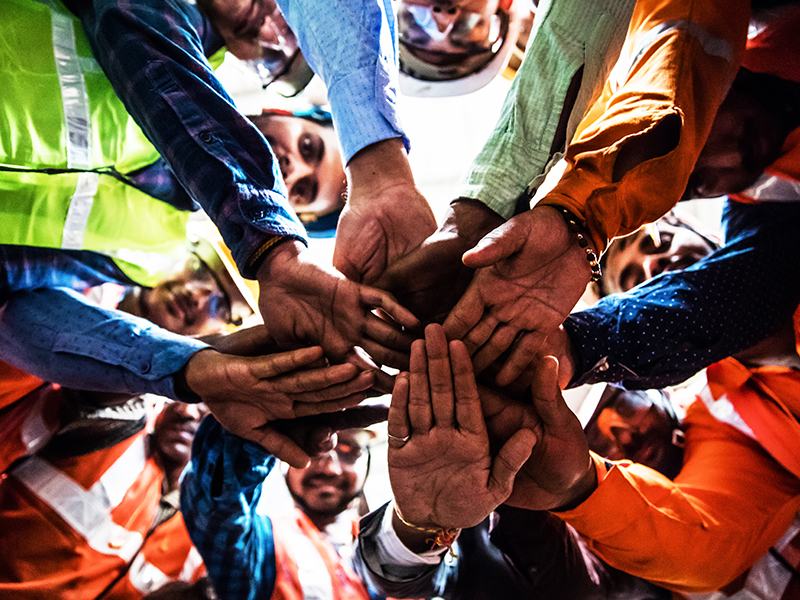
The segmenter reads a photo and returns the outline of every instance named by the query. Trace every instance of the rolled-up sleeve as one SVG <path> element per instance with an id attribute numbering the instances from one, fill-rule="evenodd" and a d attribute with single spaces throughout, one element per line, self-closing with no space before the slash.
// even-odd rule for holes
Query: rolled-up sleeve
<path id="1" fill-rule="evenodd" d="M 205 210 L 218 227 L 244 276 L 254 276 L 253 257 L 270 237 L 285 237 L 305 241 L 304 229 L 289 205 L 278 165 L 265 138 L 236 108 L 233 101 L 219 82 L 205 57 L 203 45 L 204 32 L 211 27 L 195 5 L 179 0 L 94 0 L 93 7 L 79 12 L 97 59 L 129 112 L 170 166 L 180 183 Z"/>
<path id="2" fill-rule="evenodd" d="M 261 485 L 276 463 L 276 459 L 258 446 L 225 431 L 212 416 L 208 416 L 201 425 L 193 441 L 191 460 L 182 477 L 181 488 L 181 509 L 191 538 L 202 557 L 217 594 L 227 600 L 269 598 L 273 590 L 276 574 L 274 541 L 271 523 L 268 517 L 255 513 L 261 494 Z"/>
<path id="3" fill-rule="evenodd" d="M 389 0 L 333 0 L 322 3 L 315 0 L 277 0 L 293 31 L 297 34 L 304 56 L 312 68 L 323 80 L 327 87 L 335 125 L 347 163 L 359 151 L 371 144 L 391 138 L 402 138 L 408 149 L 409 143 L 400 126 L 397 115 L 397 46 L 394 14 Z"/>

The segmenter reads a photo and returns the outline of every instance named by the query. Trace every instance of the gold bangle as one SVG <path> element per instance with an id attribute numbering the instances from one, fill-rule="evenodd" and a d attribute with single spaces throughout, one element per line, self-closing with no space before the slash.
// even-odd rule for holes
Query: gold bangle
<path id="1" fill-rule="evenodd" d="M 458 556 L 453 549 L 453 545 L 456 541 L 461 530 L 458 528 L 445 528 L 441 527 L 435 528 L 422 527 L 414 524 L 405 519 L 401 513 L 398 506 L 394 503 L 394 512 L 402 524 L 409 528 L 419 532 L 428 534 L 433 537 L 426 538 L 424 541 L 434 547 L 445 548 L 454 559 Z"/>

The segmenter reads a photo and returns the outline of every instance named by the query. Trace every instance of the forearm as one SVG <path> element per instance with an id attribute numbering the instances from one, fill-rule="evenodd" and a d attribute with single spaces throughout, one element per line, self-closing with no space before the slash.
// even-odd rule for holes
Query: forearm
<path id="1" fill-rule="evenodd" d="M 409 143 L 399 124 L 396 112 L 397 97 L 396 90 L 397 52 L 394 16 L 390 0 L 336 0 L 322 4 L 313 0 L 279 0 L 278 4 L 299 40 L 303 54 L 310 66 L 325 82 L 330 100 L 334 121 L 343 150 L 345 162 L 349 162 L 357 152 L 372 144 L 391 138 L 401 138 L 407 148 Z"/>
<path id="2" fill-rule="evenodd" d="M 566 207 L 587 223 L 596 249 L 603 250 L 613 237 L 630 233 L 643 224 L 657 219 L 676 203 L 684 192 L 690 174 L 708 135 L 717 111 L 737 70 L 746 37 L 750 8 L 747 0 L 703 2 L 699 0 L 665 3 L 648 0 L 637 2 L 623 49 L 600 97 L 588 111 L 567 148 L 567 169 L 555 187 L 541 202 Z"/>
<path id="3" fill-rule="evenodd" d="M 800 503 L 796 496 L 797 486 L 762 458 L 759 470 L 753 470 L 748 457 L 737 453 L 730 443 L 725 443 L 728 459 L 721 458 L 705 465 L 699 478 L 682 482 L 679 476 L 674 482 L 645 466 L 623 462 L 606 471 L 603 459 L 596 459 L 600 484 L 596 492 L 585 502 L 574 510 L 558 514 L 586 538 L 590 548 L 612 566 L 676 591 L 687 592 L 716 590 L 730 582 L 761 556 L 789 525 Z"/>
<path id="4" fill-rule="evenodd" d="M 533 188 L 538 177 L 543 174 L 554 153 L 561 152 L 587 107 L 598 95 L 624 39 L 627 25 L 634 4 L 633 0 L 602 0 L 589 3 L 576 3 L 565 0 L 539 1 L 525 58 L 506 98 L 495 129 L 472 165 L 460 195 L 479 200 L 507 219 L 513 215 L 517 198 Z"/>
<path id="5" fill-rule="evenodd" d="M 223 598 L 266 598 L 271 595 L 275 580 L 275 553 L 271 523 L 267 517 L 255 513 L 261 495 L 261 485 L 274 466 L 275 459 L 259 447 L 224 431 L 215 419 L 209 415 L 202 423 L 195 437 L 191 461 L 184 473 L 181 485 L 181 507 L 190 536 L 202 557 L 217 594 Z"/>
<path id="6" fill-rule="evenodd" d="M 724 247 L 684 271 L 666 273 L 626 293 L 607 297 L 588 310 L 574 313 L 565 322 L 575 361 L 575 374 L 572 385 L 602 381 L 621 382 L 629 388 L 659 388 L 682 381 L 706 366 L 751 346 L 768 336 L 791 317 L 800 299 L 800 282 L 796 262 L 785 259 L 795 252 L 800 207 L 792 204 L 746 205 L 728 202 L 725 215 L 729 239 Z"/>
<path id="7" fill-rule="evenodd" d="M 176 398 L 174 378 L 195 353 L 207 347 L 203 342 L 168 332 L 141 318 L 96 306 L 74 291 L 62 288 L 44 288 L 11 295 L 0 311 L 0 358 L 47 381 L 56 382 L 68 387 L 93 391 L 124 393 L 135 395 L 150 393 Z"/>
<path id="8" fill-rule="evenodd" d="M 209 25 L 194 6 L 179 0 L 151 0 L 126 4 L 118 0 L 95 0 L 93 8 L 80 15 L 97 59 L 129 112 L 169 164 L 181 184 L 217 224 L 241 271 L 248 276 L 253 276 L 252 257 L 268 238 L 276 236 L 305 240 L 303 228 L 290 208 L 277 164 L 264 137 L 237 109 L 213 72 L 203 53 L 203 40 L 210 35 Z"/>

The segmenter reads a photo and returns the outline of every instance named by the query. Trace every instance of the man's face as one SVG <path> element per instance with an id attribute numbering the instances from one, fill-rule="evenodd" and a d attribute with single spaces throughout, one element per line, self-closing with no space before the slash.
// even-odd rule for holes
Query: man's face
<path id="1" fill-rule="evenodd" d="M 659 233 L 655 239 L 647 230 L 641 230 L 629 236 L 617 240 L 610 246 L 605 260 L 604 277 L 604 284 L 608 293 L 618 293 L 626 291 L 663 272 L 684 269 L 711 253 L 714 249 L 707 239 L 687 227 L 672 225 L 661 221 L 654 225 Z"/>
<path id="2" fill-rule="evenodd" d="M 621 390 L 615 390 L 615 398 L 602 408 L 586 429 L 587 440 L 591 450 L 611 460 L 627 459 L 650 467 L 669 476 L 674 476 L 682 463 L 682 451 L 673 444 L 673 432 L 678 426 L 665 408 L 664 403 L 667 399 L 659 400 L 653 397 L 661 392 L 651 390 L 646 392 Z"/>
<path id="3" fill-rule="evenodd" d="M 153 437 L 157 453 L 169 464 L 183 467 L 190 458 L 192 441 L 201 420 L 209 411 L 204 404 L 190 404 L 179 402 L 173 402 L 166 405 L 162 412 L 158 417 L 154 428 Z"/>
<path id="4" fill-rule="evenodd" d="M 761 104 L 754 95 L 734 87 L 723 103 L 716 117 L 709 137 L 699 157 L 688 183 L 684 198 L 708 198 L 741 192 L 751 186 L 769 165 L 778 158 L 787 133 L 779 117 Z"/>
<path id="5" fill-rule="evenodd" d="M 414 47 L 421 57 L 434 64 L 447 64 L 446 55 L 461 55 L 476 51 L 485 51 L 497 40 L 500 28 L 495 16 L 498 6 L 498 0 L 404 0 L 398 3 L 398 23 L 399 34 L 404 43 Z"/>
<path id="6" fill-rule="evenodd" d="M 321 217 L 343 207 L 346 186 L 341 154 L 333 128 L 318 124 L 308 119 L 289 116 L 269 115 L 254 120 L 267 139 L 276 156 L 289 193 L 289 202 L 297 213 L 311 213 Z"/>
<path id="7" fill-rule="evenodd" d="M 141 296 L 142 316 L 154 323 L 172 332 L 184 335 L 204 335 L 222 332 L 230 321 L 230 302 L 209 270 L 196 256 L 191 255 L 181 272 L 152 289 L 143 289 Z"/>
<path id="8" fill-rule="evenodd" d="M 301 469 L 290 467 L 286 476 L 287 485 L 295 500 L 308 512 L 329 516 L 334 516 L 344 511 L 362 490 L 367 473 L 368 463 L 368 455 L 365 444 L 365 432 L 361 430 L 350 430 L 338 433 L 338 444 L 334 449 L 313 459 L 308 467 Z"/>
<path id="9" fill-rule="evenodd" d="M 244 60 L 264 59 L 268 62 L 281 61 L 293 55 L 298 46 L 294 35 L 273 0 L 199 0 L 198 4 L 208 17 L 224 40 L 228 50 L 238 58 Z"/>

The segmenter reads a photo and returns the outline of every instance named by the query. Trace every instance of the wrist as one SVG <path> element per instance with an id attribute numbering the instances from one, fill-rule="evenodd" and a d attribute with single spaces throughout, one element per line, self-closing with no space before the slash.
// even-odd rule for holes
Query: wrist
<path id="1" fill-rule="evenodd" d="M 414 186 L 414 180 L 402 140 L 398 138 L 391 138 L 368 146 L 356 154 L 347 165 L 347 171 L 350 202 L 356 202 L 365 195 L 358 193 L 358 189 L 367 189 L 373 197 L 382 190 L 399 185 L 409 185 Z"/>
<path id="2" fill-rule="evenodd" d="M 551 509 L 552 511 L 557 512 L 571 510 L 577 507 L 589 498 L 596 489 L 598 482 L 596 467 L 593 460 L 588 455 L 588 467 L 576 481 L 569 488 L 569 493 L 558 507 Z"/>
<path id="3" fill-rule="evenodd" d="M 288 238 L 283 238 L 280 243 L 272 248 L 259 267 L 256 276 L 257 280 L 261 283 L 274 279 L 280 278 L 288 267 L 295 264 L 306 247 L 301 242 Z"/>
<path id="4" fill-rule="evenodd" d="M 206 348 L 194 354 L 180 371 L 175 374 L 174 381 L 177 399 L 189 403 L 201 402 L 204 389 L 213 365 L 219 357 L 220 353 L 210 348 Z"/>
<path id="5" fill-rule="evenodd" d="M 555 206 L 549 205 L 541 207 L 543 209 L 555 210 L 562 220 L 571 239 L 575 251 L 583 256 L 589 268 L 589 279 L 594 282 L 599 282 L 602 277 L 602 271 L 600 265 L 599 251 L 595 251 L 587 225 L 577 216 L 569 210 L 561 206 Z"/>
<path id="6" fill-rule="evenodd" d="M 460 529 L 454 528 L 446 528 L 433 524 L 418 524 L 409 522 L 402 514 L 396 503 L 392 502 L 390 506 L 392 513 L 392 526 L 398 538 L 409 550 L 418 554 L 426 552 L 446 550 L 452 550 L 452 546 L 460 533 Z"/>

